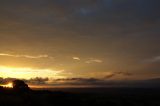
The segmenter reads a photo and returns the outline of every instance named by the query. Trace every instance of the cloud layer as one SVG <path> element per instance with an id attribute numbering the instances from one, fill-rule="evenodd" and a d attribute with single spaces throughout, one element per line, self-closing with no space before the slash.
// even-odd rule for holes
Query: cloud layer
<path id="1" fill-rule="evenodd" d="M 159 59 L 160 51 L 159 47 L 160 43 L 160 12 L 159 14 L 160 6 L 160 0 L 13 0 L 1 0 L 0 3 L 0 58 L 0 66 L 19 67 L 21 68 L 28 67 L 33 71 L 38 69 L 42 76 L 45 70 L 48 74 L 48 70 L 43 69 L 49 69 L 49 72 L 56 70 L 64 70 L 64 73 L 71 73 L 72 75 L 65 74 L 66 77 L 91 77 L 91 72 L 94 76 L 104 78 L 103 73 L 108 72 L 116 73 L 123 72 L 133 73 L 138 76 L 134 79 L 148 78 L 160 76 Z M 121 78 L 125 77 L 121 74 L 118 74 Z M 150 61 L 142 63 L 145 60 Z M 107 77 L 115 76 L 113 74 Z M 97 76 L 96 73 L 101 73 Z"/>
<path id="2" fill-rule="evenodd" d="M 29 55 L 16 55 L 10 54 L 0 53 L 0 56 L 15 57 L 20 58 L 25 58 L 34 59 L 45 58 L 49 58 L 49 56 L 47 55 L 39 55 L 35 56 Z"/>
<path id="3" fill-rule="evenodd" d="M 90 59 L 85 62 L 89 64 L 92 63 L 102 63 L 103 61 L 99 59 Z"/>

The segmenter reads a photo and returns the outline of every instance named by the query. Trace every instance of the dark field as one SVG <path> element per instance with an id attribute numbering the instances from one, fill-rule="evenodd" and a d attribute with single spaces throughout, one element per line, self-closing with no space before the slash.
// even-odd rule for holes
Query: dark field
<path id="1" fill-rule="evenodd" d="M 141 89 L 135 88 L 137 89 L 125 88 L 90 88 L 84 89 L 86 88 L 82 88 L 80 89 L 57 89 L 53 91 L 41 90 L 37 90 L 26 92 L 14 92 L 10 89 L 6 90 L 1 90 L 0 95 L 0 106 L 65 106 L 63 105 L 72 106 L 160 106 L 160 90 L 158 89 Z"/>

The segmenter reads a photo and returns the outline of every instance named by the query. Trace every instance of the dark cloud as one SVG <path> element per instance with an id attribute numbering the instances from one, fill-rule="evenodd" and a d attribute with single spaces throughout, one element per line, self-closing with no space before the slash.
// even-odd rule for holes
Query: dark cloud
<path id="1" fill-rule="evenodd" d="M 82 86 L 94 87 L 160 87 L 160 86 L 156 86 L 158 85 L 157 84 L 159 85 L 160 82 L 159 83 L 159 78 L 148 79 L 142 80 L 107 80 L 103 79 L 87 78 L 72 78 L 68 79 L 61 79 L 53 80 L 54 83 L 50 85 L 57 86 L 67 86 L 65 85 L 74 86 L 80 86 L 84 87 Z"/>
<path id="2" fill-rule="evenodd" d="M 36 85 L 42 84 L 46 84 L 47 82 L 48 80 L 49 82 L 49 78 L 45 78 L 37 77 L 36 78 L 32 78 L 28 80 L 25 81 L 31 84 L 38 84 Z"/>
<path id="3" fill-rule="evenodd" d="M 40 86 L 51 87 L 55 88 L 53 87 L 66 87 L 64 86 L 72 87 L 76 87 L 74 86 L 79 87 L 148 87 L 146 88 L 150 87 L 151 88 L 156 87 L 160 87 L 159 85 L 160 83 L 160 79 L 159 77 L 150 79 L 138 80 L 112 80 L 92 78 L 71 78 L 55 79 L 50 80 L 47 78 L 40 78 L 36 77 L 38 78 L 33 78 L 28 80 L 24 79 L 20 79 L 26 82 L 27 83 L 32 86 L 33 85 L 37 87 Z M 0 85 L 6 84 L 12 81 L 17 79 L 14 78 L 0 78 Z"/>
<path id="4" fill-rule="evenodd" d="M 49 81 L 49 78 L 45 78 L 37 77 L 36 78 L 26 79 L 19 79 L 25 81 L 26 83 L 38 85 L 43 84 L 47 84 L 47 81 Z M 15 80 L 17 80 L 17 78 L 0 78 L 0 84 L 6 84 Z"/>
<path id="5" fill-rule="evenodd" d="M 102 81 L 102 80 L 94 78 L 68 78 L 66 79 L 59 79 L 53 80 L 53 85 L 56 84 L 54 85 L 59 84 L 57 85 L 61 84 L 64 85 L 62 84 L 67 85 L 65 84 L 72 85 L 90 85 L 95 84 Z"/>
<path id="6" fill-rule="evenodd" d="M 113 78 L 117 76 L 121 75 L 125 77 L 126 76 L 132 76 L 134 74 L 127 72 L 114 72 L 110 74 L 104 77 L 106 78 L 103 79 L 108 79 Z"/>
<path id="7" fill-rule="evenodd" d="M 106 78 L 109 79 L 107 78 L 112 78 L 117 74 L 112 73 L 112 74 L 105 76 L 105 80 Z"/>
<path id="8" fill-rule="evenodd" d="M 114 72 L 110 74 L 105 76 L 104 78 L 65 78 L 52 80 L 53 84 L 56 84 L 54 85 L 58 84 L 58 85 L 60 84 L 64 85 L 62 84 L 67 85 L 65 84 L 74 85 L 92 85 L 97 86 L 95 85 L 99 86 L 103 86 L 103 84 L 106 85 L 112 85 L 111 83 L 113 82 L 114 85 L 114 81 L 111 79 L 114 78 L 116 79 L 116 77 L 121 75 L 122 76 L 125 78 L 126 76 L 129 77 L 133 75 L 132 73 L 126 72 Z"/>

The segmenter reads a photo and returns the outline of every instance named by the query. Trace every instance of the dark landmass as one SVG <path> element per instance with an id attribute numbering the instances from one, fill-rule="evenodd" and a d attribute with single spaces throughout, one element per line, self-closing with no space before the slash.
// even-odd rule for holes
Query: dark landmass
<path id="1" fill-rule="evenodd" d="M 115 106 L 160 106 L 160 89 L 156 88 L 80 88 L 56 89 L 52 89 L 52 91 L 48 90 L 31 90 L 23 92 L 16 91 L 12 89 L 2 88 L 0 90 L 0 106 L 66 106 Z"/>

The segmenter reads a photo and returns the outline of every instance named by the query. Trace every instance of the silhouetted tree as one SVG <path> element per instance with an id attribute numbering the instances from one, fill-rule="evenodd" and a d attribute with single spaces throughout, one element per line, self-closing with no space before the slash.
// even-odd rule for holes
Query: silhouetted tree
<path id="1" fill-rule="evenodd" d="M 30 89 L 26 83 L 24 81 L 20 80 L 14 80 L 13 83 L 13 89 L 17 91 L 29 91 Z"/>

